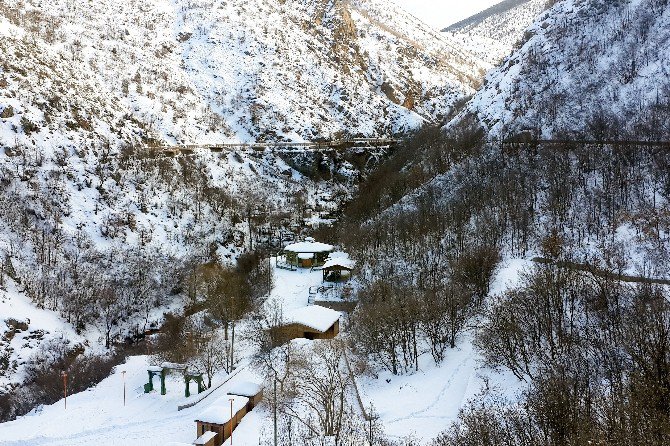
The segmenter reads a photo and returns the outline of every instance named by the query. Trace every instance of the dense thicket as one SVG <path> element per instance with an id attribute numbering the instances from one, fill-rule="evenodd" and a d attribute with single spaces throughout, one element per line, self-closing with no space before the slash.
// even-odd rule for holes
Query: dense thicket
<path id="1" fill-rule="evenodd" d="M 667 277 L 670 233 L 670 150 L 642 144 L 502 144 L 484 141 L 478 127 L 465 121 L 455 135 L 446 136 L 435 130 L 424 130 L 372 178 L 366 193 L 351 204 L 341 235 L 363 266 L 359 279 L 361 304 L 352 318 L 352 335 L 359 350 L 375 363 L 397 374 L 413 371 L 421 354 L 431 354 L 438 363 L 468 321 L 486 321 L 476 329 L 478 348 L 491 366 L 509 369 L 529 385 L 519 404 L 511 406 L 488 395 L 482 402 L 464 410 L 459 422 L 437 440 L 437 445 L 488 444 L 585 444 L 591 442 L 622 444 L 666 444 L 670 438 L 668 394 L 670 387 L 670 307 L 666 290 L 650 284 L 626 284 L 616 279 L 623 271 L 635 271 L 643 277 Z M 488 299 L 490 281 L 501 256 L 542 256 L 548 264 L 527 273 L 517 288 L 496 299 Z M 575 263 L 589 266 L 578 270 L 563 267 Z"/>
<path id="2" fill-rule="evenodd" d="M 473 406 L 466 409 L 456 425 L 435 442 L 438 446 L 472 444 L 516 444 L 569 445 L 596 444 L 665 445 L 670 439 L 670 304 L 667 290 L 656 286 L 623 284 L 610 278 L 595 277 L 587 272 L 577 272 L 552 266 L 542 266 L 524 276 L 518 288 L 509 291 L 491 305 L 486 322 L 478 337 L 479 347 L 490 366 L 507 368 L 530 384 L 520 404 L 502 410 L 494 405 Z"/>

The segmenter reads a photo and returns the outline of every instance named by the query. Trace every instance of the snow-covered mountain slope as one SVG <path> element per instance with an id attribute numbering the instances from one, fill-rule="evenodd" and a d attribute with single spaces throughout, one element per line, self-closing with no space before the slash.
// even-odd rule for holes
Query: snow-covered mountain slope
<path id="1" fill-rule="evenodd" d="M 400 132 L 445 115 L 456 101 L 476 88 L 485 65 L 472 55 L 385 0 L 358 2 L 326 0 L 180 1 L 172 3 L 155 0 L 123 1 L 104 0 L 90 5 L 62 0 L 34 1 L 9 0 L 0 7 L 2 70 L 2 109 L 12 105 L 14 116 L 29 119 L 37 133 L 46 126 L 59 133 L 82 132 L 112 133 L 126 140 L 155 138 L 172 142 L 200 143 L 213 141 L 329 138 L 341 134 L 376 136 Z M 2 122 L 2 143 L 11 144 L 13 124 L 22 140 L 18 119 Z"/>
<path id="2" fill-rule="evenodd" d="M 36 309 L 32 301 L 24 294 L 19 291 L 15 282 L 7 278 L 4 284 L 5 290 L 0 290 L 0 388 L 12 383 L 22 376 L 22 371 L 35 352 L 36 348 L 41 344 L 56 339 L 68 338 L 73 344 L 83 342 L 83 338 L 76 334 L 72 326 L 64 323 L 55 312 L 43 309 Z"/>
<path id="3" fill-rule="evenodd" d="M 510 54 L 515 46 L 524 37 L 524 32 L 547 7 L 550 2 L 546 0 L 506 0 L 469 18 L 448 27 L 443 30 L 446 35 L 459 42 L 483 59 L 494 65 L 498 65 L 504 58 Z"/>
<path id="4" fill-rule="evenodd" d="M 488 8 L 500 2 L 502 0 L 473 0 L 466 2 L 437 2 L 433 0 L 390 0 L 394 3 L 400 6 L 417 17 L 422 21 L 438 29 L 442 29 L 446 26 L 456 23 Z"/>
<path id="5" fill-rule="evenodd" d="M 670 9 L 666 0 L 563 0 L 545 13 L 527 32 L 525 42 L 501 67 L 488 74 L 484 86 L 473 99 L 464 114 L 475 114 L 494 136 L 514 134 L 524 129 L 531 129 L 547 138 L 574 132 L 597 138 L 618 135 L 631 139 L 666 138 L 670 135 L 667 118 L 670 101 Z"/>
<path id="6" fill-rule="evenodd" d="M 214 257 L 230 262 L 248 243 L 241 234 L 248 234 L 248 209 L 290 216 L 282 224 L 300 223 L 303 203 L 317 210 L 333 211 L 334 202 L 354 192 L 357 170 L 345 156 L 312 154 L 291 157 L 268 153 L 197 153 L 192 157 L 164 158 L 138 148 L 143 142 L 200 143 L 228 141 L 306 140 L 347 136 L 380 136 L 397 134 L 446 117 L 454 104 L 473 93 L 488 65 L 387 1 L 281 0 L 225 1 L 197 0 L 166 2 L 161 0 L 74 2 L 67 0 L 9 0 L 0 2 L 0 259 L 9 259 L 26 294 L 38 307 L 57 312 L 68 330 L 80 334 L 102 323 L 103 314 L 113 315 L 111 339 L 102 332 L 102 344 L 146 329 L 152 308 L 167 308 L 183 299 L 178 294 L 186 267 Z M 97 296 L 111 287 L 119 292 L 107 309 Z"/>

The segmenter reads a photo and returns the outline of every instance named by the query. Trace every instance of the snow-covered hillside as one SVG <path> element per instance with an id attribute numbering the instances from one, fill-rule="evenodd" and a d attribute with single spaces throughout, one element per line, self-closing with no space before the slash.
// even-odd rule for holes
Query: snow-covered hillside
<path id="1" fill-rule="evenodd" d="M 88 140 L 93 132 L 128 142 L 154 138 L 171 142 L 203 143 L 212 141 L 289 140 L 328 138 L 344 134 L 375 136 L 395 134 L 445 115 L 456 100 L 473 91 L 482 76 L 483 63 L 451 41 L 384 0 L 360 2 L 322 0 L 180 1 L 172 3 L 153 0 L 122 2 L 106 0 L 89 5 L 62 0 L 10 1 L 0 6 L 0 53 L 5 61 L 2 68 L 2 108 L 13 107 L 0 126 L 3 145 L 25 140 L 19 120 L 40 140 L 50 134 L 78 134 Z"/>
<path id="2" fill-rule="evenodd" d="M 222 154 L 198 151 L 193 157 L 166 158 L 139 148 L 143 143 L 205 143 L 231 141 L 297 141 L 348 136 L 391 136 L 411 130 L 425 122 L 441 121 L 458 101 L 473 93 L 488 65 L 386 0 L 360 2 L 321 0 L 187 1 L 165 2 L 160 0 L 77 2 L 62 0 L 8 0 L 0 3 L 0 242 L 3 275 L 10 265 L 22 293 L 9 293 L 10 300 L 20 295 L 60 317 L 69 340 L 95 329 L 89 338 L 93 344 L 107 344 L 141 332 L 161 317 L 152 310 L 184 306 L 182 281 L 192 265 L 213 259 L 229 263 L 247 246 L 251 214 L 262 224 L 277 216 L 276 228 L 302 224 L 306 208 L 330 212 L 354 193 L 359 172 L 370 160 L 359 154 L 303 154 L 282 156 L 271 153 L 227 152 Z M 18 382 L 22 378 L 7 369 L 5 382 Z M 97 297 L 111 289 L 119 290 L 107 301 Z"/>
<path id="3" fill-rule="evenodd" d="M 474 113 L 495 137 L 517 133 L 524 129 L 530 129 L 546 137 L 553 137 L 574 132 L 597 138 L 617 135 L 631 139 L 667 138 L 670 133 L 666 117 L 670 101 L 670 41 L 670 8 L 665 0 L 627 0 L 617 1 L 595 0 L 565 0 L 558 3 L 541 17 L 526 33 L 525 43 L 503 65 L 488 75 L 484 85 L 463 114 Z"/>
<path id="4" fill-rule="evenodd" d="M 37 347 L 43 342 L 48 342 L 55 339 L 67 339 L 74 344 L 85 342 L 83 338 L 77 335 L 71 326 L 63 323 L 56 313 L 44 309 L 40 310 L 35 307 L 28 297 L 17 289 L 16 283 L 11 280 L 6 280 L 5 290 L 0 290 L 0 333 L 2 337 L 0 341 L 0 388 L 13 382 L 16 374 L 20 376 L 25 364 L 31 359 Z"/>
<path id="5" fill-rule="evenodd" d="M 549 3 L 548 0 L 506 0 L 476 15 L 450 26 L 443 30 L 446 35 L 459 42 L 483 59 L 496 66 L 511 53 L 515 46 L 524 37 L 524 32 L 547 7 Z"/>

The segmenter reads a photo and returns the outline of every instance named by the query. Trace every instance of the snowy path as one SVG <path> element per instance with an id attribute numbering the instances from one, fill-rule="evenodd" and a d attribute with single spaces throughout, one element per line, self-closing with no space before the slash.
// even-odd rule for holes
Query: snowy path
<path id="1" fill-rule="evenodd" d="M 284 312 L 294 310 L 308 305 L 309 293 L 310 287 L 322 284 L 322 275 L 321 271 L 311 271 L 308 269 L 300 269 L 292 271 L 276 268 L 274 270 L 274 287 L 270 296 L 270 300 L 276 300 L 280 302 Z"/>
<path id="2" fill-rule="evenodd" d="M 457 418 L 460 410 L 469 401 L 473 399 L 487 387 L 496 387 L 504 394 L 513 398 L 522 385 L 510 372 L 498 373 L 483 366 L 479 355 L 473 345 L 473 332 L 465 332 L 459 339 L 457 348 L 448 350 L 442 364 L 435 366 L 430 355 L 424 354 L 420 359 L 420 371 L 413 374 L 402 376 L 395 376 L 388 372 L 381 372 L 378 378 L 362 378 L 358 380 L 361 397 L 366 408 L 371 404 L 384 425 L 385 431 L 389 436 L 400 438 L 412 434 L 415 438 L 427 441 L 435 437 Z M 532 263 L 527 259 L 509 259 L 503 263 L 492 285 L 492 294 L 500 293 L 517 282 L 520 272 Z"/>
<path id="3" fill-rule="evenodd" d="M 68 397 L 68 409 L 64 410 L 62 401 L 9 423 L 0 424 L 0 446 L 26 446 L 30 445 L 71 446 L 94 444 L 104 446 L 122 446 L 130 445 L 163 446 L 168 442 L 193 443 L 196 433 L 194 420 L 200 412 L 212 405 L 221 405 L 223 400 L 228 401 L 227 389 L 234 383 L 256 378 L 248 370 L 242 371 L 199 405 L 182 411 L 177 411 L 177 405 L 190 400 L 183 397 L 183 383 L 178 380 L 171 380 L 168 384 L 168 394 L 162 397 L 157 391 L 150 394 L 137 393 L 147 378 L 146 369 L 147 357 L 132 357 L 125 365 L 119 367 L 115 373 L 94 388 Z M 121 370 L 127 370 L 128 404 L 123 408 Z"/>
<path id="4" fill-rule="evenodd" d="M 179 411 L 177 406 L 196 401 L 197 395 L 187 398 L 183 397 L 183 383 L 177 376 L 168 381 L 168 395 L 162 396 L 157 392 L 145 395 L 142 390 L 147 378 L 148 357 L 144 356 L 130 357 L 127 363 L 118 367 L 114 373 L 95 387 L 88 390 L 68 397 L 68 409 L 64 410 L 62 401 L 8 423 L 0 424 L 0 446 L 74 446 L 95 444 L 99 446 L 165 446 L 172 442 L 190 444 L 195 440 L 196 430 L 195 419 L 199 413 L 212 406 L 226 406 L 228 402 L 227 390 L 233 385 L 242 381 L 260 381 L 251 368 L 241 364 L 237 374 L 195 406 Z M 279 301 L 286 312 L 308 305 L 309 287 L 321 284 L 321 272 L 308 270 L 290 271 L 275 269 L 275 286 L 270 297 Z M 261 429 L 269 417 L 258 408 L 245 417 L 234 433 L 235 445 L 257 445 Z M 126 370 L 127 405 L 123 407 L 121 370 Z M 219 375 L 213 385 L 227 378 Z"/>

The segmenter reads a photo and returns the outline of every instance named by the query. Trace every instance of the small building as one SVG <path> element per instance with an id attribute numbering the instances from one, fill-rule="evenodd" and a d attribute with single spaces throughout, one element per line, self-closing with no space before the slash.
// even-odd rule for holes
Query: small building
<path id="1" fill-rule="evenodd" d="M 351 276 L 351 273 L 354 269 L 355 265 L 355 261 L 349 258 L 349 254 L 342 252 L 334 252 L 331 253 L 322 267 L 323 279 L 324 282 L 339 282 L 345 280 L 349 280 Z"/>
<path id="2" fill-rule="evenodd" d="M 290 244 L 284 248 L 284 254 L 286 258 L 286 262 L 292 265 L 304 268 L 310 268 L 315 266 L 319 266 L 324 264 L 327 258 L 334 250 L 334 246 L 323 243 L 317 242 L 312 238 L 306 238 L 306 241 Z"/>
<path id="3" fill-rule="evenodd" d="M 228 395 L 235 396 L 246 397 L 249 401 L 247 405 L 247 412 L 251 411 L 255 407 L 262 401 L 263 395 L 263 389 L 262 385 L 252 382 L 241 382 L 233 385 L 228 391 Z"/>
<path id="4" fill-rule="evenodd" d="M 312 340 L 315 339 L 332 339 L 336 337 L 339 332 L 339 321 L 341 316 L 340 312 L 319 306 L 311 305 L 290 312 L 286 314 L 286 320 L 284 324 L 278 328 L 281 332 L 280 338 L 284 341 L 288 341 L 292 339 L 303 338 Z"/>
<path id="5" fill-rule="evenodd" d="M 221 401 L 221 405 L 213 405 L 206 409 L 196 418 L 198 439 L 203 437 L 203 435 L 211 437 L 211 434 L 206 434 L 208 431 L 217 434 L 213 443 L 208 443 L 208 446 L 220 446 L 226 441 L 245 415 L 246 416 L 249 399 L 245 397 L 238 396 L 233 399 L 231 412 L 231 406 L 224 401 Z"/>
<path id="6" fill-rule="evenodd" d="M 193 442 L 193 446 L 217 446 L 217 440 L 218 434 L 212 431 L 206 431 L 199 437 Z"/>

